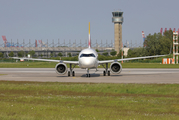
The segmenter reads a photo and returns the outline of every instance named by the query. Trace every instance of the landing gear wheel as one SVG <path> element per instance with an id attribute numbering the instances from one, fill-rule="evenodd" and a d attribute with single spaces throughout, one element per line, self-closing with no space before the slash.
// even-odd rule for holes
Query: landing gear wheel
<path id="1" fill-rule="evenodd" d="M 103 76 L 106 76 L 106 72 L 104 70 L 103 72 Z"/>
<path id="2" fill-rule="evenodd" d="M 68 71 L 68 76 L 70 76 L 70 71 Z"/>
<path id="3" fill-rule="evenodd" d="M 86 77 L 90 77 L 90 74 L 86 74 Z"/>
<path id="4" fill-rule="evenodd" d="M 108 71 L 108 76 L 110 76 L 110 71 Z"/>
<path id="5" fill-rule="evenodd" d="M 73 76 L 75 76 L 75 72 L 73 70 L 72 75 Z"/>

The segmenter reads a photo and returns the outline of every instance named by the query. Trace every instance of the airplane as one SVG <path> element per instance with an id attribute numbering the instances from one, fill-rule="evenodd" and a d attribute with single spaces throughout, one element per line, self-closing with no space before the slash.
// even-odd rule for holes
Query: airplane
<path id="1" fill-rule="evenodd" d="M 75 71 L 73 70 L 77 64 L 81 69 L 86 69 L 87 71 L 86 77 L 90 77 L 89 69 L 96 69 L 97 71 L 98 66 L 101 65 L 103 66 L 105 70 L 103 72 L 103 76 L 107 76 L 106 75 L 110 76 L 110 72 L 112 72 L 114 74 L 119 74 L 122 70 L 122 65 L 118 62 L 120 61 L 124 61 L 140 59 L 151 58 L 166 56 L 167 55 L 163 55 L 147 56 L 143 57 L 127 58 L 121 59 L 109 60 L 99 61 L 98 58 L 98 54 L 95 50 L 91 48 L 91 44 L 90 29 L 90 21 L 89 24 L 89 33 L 88 48 L 84 49 L 80 52 L 78 57 L 78 61 L 71 61 L 59 60 L 45 59 L 27 58 L 12 57 L 10 58 L 17 59 L 23 59 L 32 60 L 43 61 L 54 62 L 58 62 L 55 67 L 56 73 L 60 75 L 63 75 L 67 73 L 68 70 L 68 76 L 75 76 Z M 70 65 L 69 72 L 66 64 L 68 64 Z M 108 68 L 108 64 L 111 63 L 110 68 L 109 70 Z"/>

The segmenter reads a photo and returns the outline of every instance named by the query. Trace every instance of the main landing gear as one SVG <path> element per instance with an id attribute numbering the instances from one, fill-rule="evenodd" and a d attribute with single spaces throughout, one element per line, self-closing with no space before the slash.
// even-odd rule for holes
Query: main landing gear
<path id="1" fill-rule="evenodd" d="M 108 63 L 106 63 L 105 67 L 102 63 L 102 65 L 105 70 L 104 72 L 103 70 L 103 76 L 107 76 L 106 75 L 110 76 L 110 71 L 108 69 Z"/>
<path id="2" fill-rule="evenodd" d="M 68 71 L 68 76 L 73 75 L 71 76 L 75 76 L 75 72 L 73 70 L 76 65 L 75 64 L 72 68 L 72 64 L 70 64 L 70 71 Z"/>

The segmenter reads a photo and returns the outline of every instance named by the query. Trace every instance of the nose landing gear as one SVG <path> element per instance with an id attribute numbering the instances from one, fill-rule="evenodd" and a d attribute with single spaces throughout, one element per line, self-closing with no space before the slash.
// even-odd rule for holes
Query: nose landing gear
<path id="1" fill-rule="evenodd" d="M 86 77 L 90 77 L 89 70 L 89 68 L 86 68 L 87 72 Z"/>

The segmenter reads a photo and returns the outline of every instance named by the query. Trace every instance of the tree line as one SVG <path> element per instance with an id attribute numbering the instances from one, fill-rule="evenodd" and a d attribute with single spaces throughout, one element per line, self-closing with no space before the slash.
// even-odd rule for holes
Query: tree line
<path id="1" fill-rule="evenodd" d="M 18 57 L 27 57 L 28 53 L 31 57 L 34 57 L 35 53 L 35 51 L 33 50 L 31 51 L 30 51 L 27 53 L 23 51 L 21 51 L 17 52 Z M 14 57 L 14 53 L 12 50 L 9 54 L 8 52 L 9 57 Z M 4 56 L 4 55 L 1 51 L 0 53 L 0 58 L 3 58 Z M 62 57 L 63 55 L 60 51 L 58 54 L 59 57 Z M 54 57 L 54 53 L 52 53 L 51 52 L 50 57 Z M 71 57 L 71 53 L 68 53 L 68 56 Z M 42 57 L 44 55 L 38 55 Z"/>
<path id="2" fill-rule="evenodd" d="M 153 35 L 149 34 L 150 35 L 146 36 L 144 44 L 144 47 L 135 48 L 133 49 L 129 49 L 128 54 L 127 58 L 128 57 L 137 57 L 144 56 L 159 55 L 170 54 L 168 53 L 172 52 L 173 48 L 173 34 L 172 30 L 171 30 L 164 32 L 163 36 L 161 33 L 154 33 Z"/>

